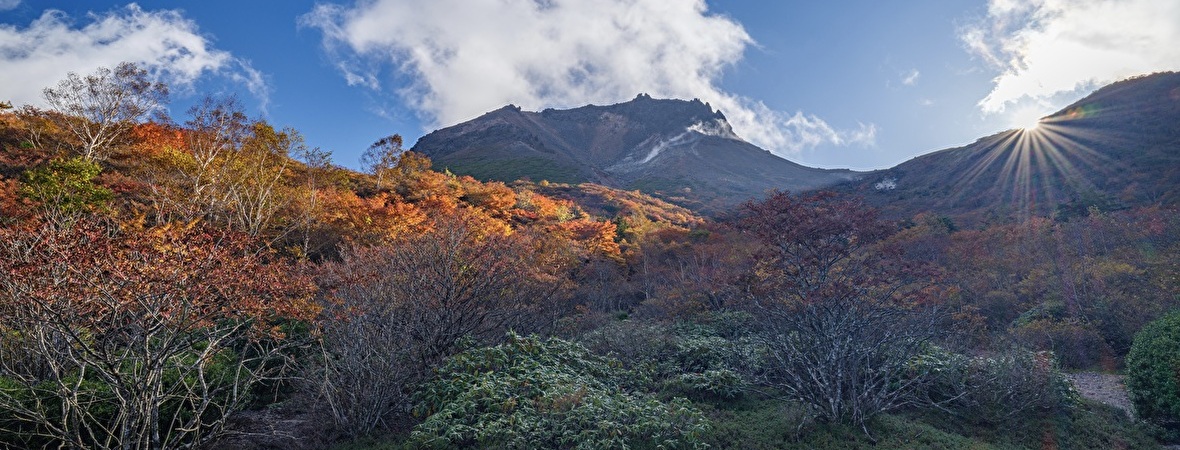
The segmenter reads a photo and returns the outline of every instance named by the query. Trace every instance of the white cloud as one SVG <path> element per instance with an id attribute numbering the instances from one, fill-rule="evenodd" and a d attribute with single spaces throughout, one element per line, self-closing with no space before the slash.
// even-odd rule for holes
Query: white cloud
<path id="1" fill-rule="evenodd" d="M 0 0 L 0 11 L 10 10 L 15 8 L 21 4 L 21 0 Z"/>
<path id="2" fill-rule="evenodd" d="M 510 103 L 529 109 L 575 107 L 589 103 L 602 104 L 625 101 L 640 93 L 673 98 L 699 98 L 724 112 L 739 135 L 765 148 L 786 152 L 823 143 L 843 144 L 864 139 L 834 130 L 816 116 L 786 115 L 754 100 L 726 92 L 717 86 L 723 71 L 740 60 L 752 40 L 741 25 L 727 17 L 709 13 L 703 0 L 505 0 L 493 2 L 454 1 L 375 0 L 359 2 L 353 7 L 321 4 L 300 19 L 300 24 L 322 30 L 325 48 L 349 84 L 395 92 L 433 127 L 453 124 Z M 395 74 L 382 71 L 392 65 Z"/>
<path id="3" fill-rule="evenodd" d="M 795 152 L 827 142 L 839 145 L 848 145 L 852 144 L 867 145 L 874 143 L 877 130 L 875 125 L 871 124 L 867 125 L 860 124 L 858 129 L 854 130 L 838 131 L 832 128 L 825 122 L 814 115 L 808 115 L 801 112 L 797 112 L 782 122 L 788 135 L 789 150 Z"/>
<path id="4" fill-rule="evenodd" d="M 902 84 L 909 86 L 915 85 L 920 76 L 920 72 L 916 69 L 912 69 L 911 71 L 903 75 Z"/>
<path id="5" fill-rule="evenodd" d="M 212 48 L 208 39 L 200 34 L 197 25 L 177 11 L 145 11 L 133 3 L 123 8 L 103 14 L 89 13 L 86 25 L 76 28 L 72 18 L 60 11 L 48 10 L 24 29 L 11 25 L 0 25 L 0 63 L 4 68 L 4 82 L 0 84 L 0 99 L 10 100 L 15 104 L 41 104 L 41 89 L 53 85 L 71 72 L 86 75 L 101 67 L 113 67 L 123 61 L 137 62 L 174 88 L 185 89 L 202 76 L 213 73 L 226 77 L 246 87 L 265 105 L 268 88 L 261 74 L 245 62 L 224 51 Z"/>
<path id="6" fill-rule="evenodd" d="M 1055 95 L 1082 91 L 1135 75 L 1159 71 L 1180 69 L 1180 4 L 1174 0 L 990 0 L 985 21 L 961 30 L 960 37 L 969 51 L 978 56 L 999 72 L 991 92 L 978 103 L 985 113 L 999 113 L 1009 106 L 1038 103 L 1046 106 Z"/>

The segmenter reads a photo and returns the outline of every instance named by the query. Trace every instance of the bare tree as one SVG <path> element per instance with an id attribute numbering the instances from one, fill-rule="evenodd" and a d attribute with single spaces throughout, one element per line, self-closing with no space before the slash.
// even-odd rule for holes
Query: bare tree
<path id="1" fill-rule="evenodd" d="M 226 419 L 250 400 L 254 387 L 290 366 L 290 349 L 301 341 L 278 332 L 277 321 L 310 319 L 314 312 L 310 300 L 312 285 L 278 265 L 264 263 L 244 236 L 192 228 L 170 227 L 141 231 L 120 231 L 109 225 L 81 222 L 65 230 L 52 227 L 0 229 L 0 380 L 0 429 L 6 437 L 24 436 L 24 443 L 3 442 L 0 446 L 145 449 L 193 448 L 214 439 L 222 432 Z"/>
<path id="2" fill-rule="evenodd" d="M 403 138 L 398 134 L 394 134 L 380 139 L 372 144 L 362 155 L 361 160 L 362 166 L 377 178 L 377 189 L 380 190 L 387 173 L 396 167 L 401 154 L 405 151 L 402 147 L 403 143 Z"/>
<path id="3" fill-rule="evenodd" d="M 334 169 L 331 158 L 331 151 L 303 146 L 296 148 L 293 156 L 303 163 L 305 172 L 303 176 L 305 183 L 299 204 L 298 218 L 295 222 L 301 233 L 299 240 L 301 252 L 305 257 L 311 255 L 313 251 L 318 253 L 324 250 L 329 244 L 321 240 L 313 246 L 312 231 L 317 224 L 322 223 L 320 218 L 324 207 L 320 200 L 323 190 L 331 184 L 331 180 Z"/>
<path id="4" fill-rule="evenodd" d="M 229 176 L 228 172 L 250 130 L 249 120 L 236 98 L 231 96 L 223 98 L 206 97 L 188 110 L 189 119 L 185 123 L 185 145 L 191 158 L 191 167 L 183 167 L 188 189 L 184 196 L 186 221 L 206 215 L 223 208 L 228 201 L 225 191 L 217 187 L 224 184 Z"/>
<path id="5" fill-rule="evenodd" d="M 438 218 L 433 230 L 381 247 L 355 248 L 342 251 L 342 262 L 325 264 L 320 283 L 332 293 L 325 303 L 324 336 L 325 356 L 316 387 L 339 427 L 348 433 L 361 434 L 392 426 L 409 411 L 409 393 L 438 363 L 457 352 L 466 338 L 485 345 L 502 338 L 508 329 L 531 333 L 551 324 L 565 285 L 559 273 L 562 269 L 525 233 L 520 232 L 507 236 L 482 229 L 475 218 L 459 212 L 459 216 Z"/>
<path id="6" fill-rule="evenodd" d="M 933 284 L 934 274 L 922 265 L 905 260 L 899 251 L 883 243 L 892 228 L 877 218 L 877 212 L 858 201 L 823 193 L 796 198 L 780 191 L 761 202 L 745 204 L 744 229 L 763 243 L 755 269 L 757 279 L 751 305 L 763 320 L 764 336 L 772 363 L 765 380 L 811 409 L 820 419 L 859 425 L 867 432 L 866 421 L 874 415 L 913 402 L 924 377 L 911 362 L 940 331 L 931 299 L 935 292 L 923 289 Z"/>
<path id="7" fill-rule="evenodd" d="M 226 224 L 256 237 L 268 233 L 274 243 L 300 224 L 292 223 L 276 226 L 276 216 L 293 202 L 290 168 L 293 156 L 307 153 L 302 135 L 289 127 L 279 131 L 263 120 L 249 121 L 234 97 L 218 99 L 208 97 L 188 111 L 190 117 L 183 132 L 183 148 L 168 150 L 164 152 L 166 172 L 149 174 L 159 202 L 157 209 L 161 216 L 173 216 L 183 221 L 202 219 Z"/>
<path id="8" fill-rule="evenodd" d="M 82 143 L 81 155 L 89 160 L 104 159 L 108 156 L 110 148 L 121 141 L 137 120 L 157 108 L 167 100 L 168 88 L 164 83 L 151 81 L 146 70 L 131 62 L 122 62 L 113 70 L 104 67 L 97 69 L 93 74 L 82 77 L 72 72 L 56 86 L 44 89 L 43 95 L 50 107 L 59 114 L 60 126 L 75 136 Z"/>

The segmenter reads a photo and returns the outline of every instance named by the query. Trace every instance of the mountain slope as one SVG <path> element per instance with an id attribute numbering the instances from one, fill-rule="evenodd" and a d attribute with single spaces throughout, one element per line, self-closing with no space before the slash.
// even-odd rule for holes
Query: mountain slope
<path id="1" fill-rule="evenodd" d="M 1169 72 L 1137 77 L 1109 85 L 1041 121 L 1033 130 L 1011 130 L 984 137 L 969 145 L 923 155 L 889 169 L 868 173 L 861 179 L 838 186 L 836 190 L 860 194 L 895 217 L 907 217 L 923 211 L 950 216 L 967 224 L 993 220 L 1009 220 L 1036 215 L 1083 214 L 1091 205 L 1105 210 L 1137 205 L 1180 205 L 1180 73 Z"/>
<path id="2" fill-rule="evenodd" d="M 540 112 L 525 111 L 510 105 L 472 120 L 423 136 L 412 149 L 430 157 L 438 168 L 483 179 L 510 181 L 522 178 L 570 183 L 593 182 L 613 187 L 640 190 L 696 206 L 725 206 L 758 196 L 771 189 L 804 190 L 826 186 L 856 177 L 852 171 L 809 168 L 787 161 L 749 143 L 734 134 L 723 114 L 700 101 L 660 100 L 642 94 L 631 101 L 607 106 L 592 105 L 566 110 L 547 109 Z"/>

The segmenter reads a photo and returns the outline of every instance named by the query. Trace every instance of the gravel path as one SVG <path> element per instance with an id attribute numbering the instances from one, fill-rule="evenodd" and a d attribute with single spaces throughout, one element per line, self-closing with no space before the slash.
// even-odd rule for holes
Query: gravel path
<path id="1" fill-rule="evenodd" d="M 1108 374 L 1095 372 L 1080 372 L 1067 375 L 1078 391 L 1085 398 L 1101 402 L 1122 409 L 1129 417 L 1134 418 L 1133 407 L 1128 397 L 1123 375 Z"/>
<path id="2" fill-rule="evenodd" d="M 1129 399 L 1124 381 L 1125 376 L 1094 372 L 1080 372 L 1066 375 L 1083 397 L 1116 407 L 1124 411 L 1129 418 L 1134 418 L 1133 406 Z M 1167 450 L 1180 450 L 1180 445 L 1165 445 L 1160 448 Z"/>

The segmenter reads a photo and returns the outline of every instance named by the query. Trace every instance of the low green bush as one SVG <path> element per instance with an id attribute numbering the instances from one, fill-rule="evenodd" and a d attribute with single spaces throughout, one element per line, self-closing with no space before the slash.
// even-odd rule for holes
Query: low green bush
<path id="1" fill-rule="evenodd" d="M 595 353 L 616 358 L 628 369 L 644 374 L 642 379 L 651 381 L 650 388 L 674 395 L 682 395 L 695 400 L 731 400 L 741 395 L 750 387 L 749 375 L 757 371 L 764 355 L 759 343 L 741 323 L 750 319 L 732 314 L 724 314 L 710 321 L 666 324 L 637 320 L 615 321 L 580 337 L 580 341 Z"/>
<path id="2" fill-rule="evenodd" d="M 682 374 L 668 382 L 668 386 L 681 392 L 697 397 L 712 399 L 727 400 L 736 398 L 742 394 L 748 386 L 746 380 L 739 374 L 729 369 L 712 369 L 697 373 L 691 372 Z"/>
<path id="3" fill-rule="evenodd" d="M 924 390 L 926 406 L 940 413 L 950 413 L 956 421 L 966 425 L 998 428 L 1027 423 L 1049 417 L 1077 403 L 1078 395 L 1059 370 L 1051 353 L 1014 349 L 987 356 L 971 357 L 935 348 L 914 362 L 925 367 L 930 379 Z"/>
<path id="4" fill-rule="evenodd" d="M 559 448 L 582 449 L 613 448 L 704 448 L 700 436 L 710 428 L 707 419 L 685 399 L 676 398 L 664 403 L 649 395 L 628 389 L 633 373 L 624 369 L 619 361 L 594 355 L 580 345 L 554 338 L 522 337 L 510 333 L 506 343 L 494 347 L 469 350 L 450 358 L 438 372 L 438 379 L 425 385 L 418 393 L 419 405 L 414 412 L 426 419 L 411 432 L 410 443 L 417 448 Z"/>
<path id="5" fill-rule="evenodd" d="M 1159 427 L 1167 441 L 1176 441 L 1180 436 L 1180 310 L 1167 315 L 1144 326 L 1135 337 L 1130 351 L 1126 359 L 1126 382 L 1131 400 L 1139 417 Z"/>

